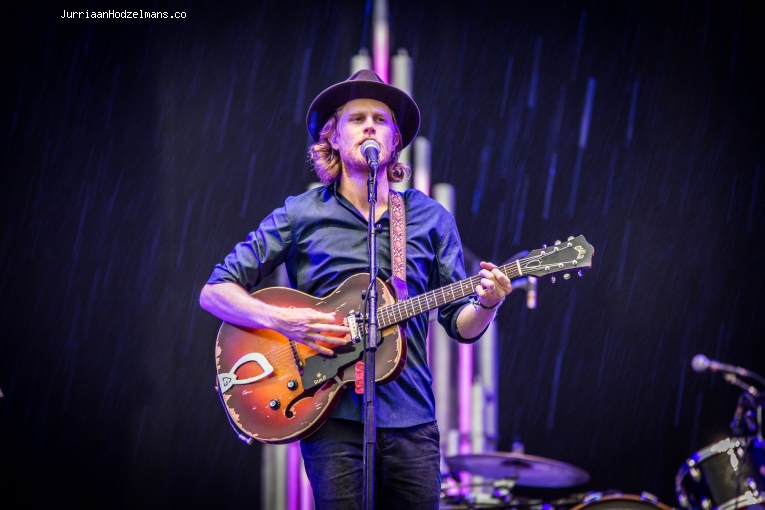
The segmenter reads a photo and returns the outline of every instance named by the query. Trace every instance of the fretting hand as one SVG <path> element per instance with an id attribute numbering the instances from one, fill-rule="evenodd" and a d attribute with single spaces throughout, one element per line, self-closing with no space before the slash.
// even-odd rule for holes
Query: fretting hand
<path id="1" fill-rule="evenodd" d="M 479 273 L 481 279 L 480 283 L 476 288 L 476 292 L 479 305 L 487 309 L 492 309 L 498 306 L 512 290 L 511 282 L 507 276 L 501 272 L 498 266 L 490 262 L 481 261 L 481 269 Z"/>

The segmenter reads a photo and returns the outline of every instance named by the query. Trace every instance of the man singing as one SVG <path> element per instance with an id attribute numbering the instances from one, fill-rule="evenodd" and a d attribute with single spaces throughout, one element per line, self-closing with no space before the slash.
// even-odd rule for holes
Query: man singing
<path id="1" fill-rule="evenodd" d="M 214 269 L 200 296 L 200 306 L 225 322 L 249 328 L 267 328 L 327 356 L 332 356 L 332 348 L 350 342 L 349 330 L 341 317 L 307 308 L 276 307 L 252 296 L 250 292 L 279 265 L 284 262 L 291 287 L 312 296 L 326 296 L 350 276 L 369 271 L 367 239 L 370 206 L 367 185 L 371 170 L 360 146 L 370 140 L 379 144 L 379 165 L 375 223 L 381 233 L 377 236 L 379 277 L 385 281 L 392 275 L 391 244 L 390 184 L 409 177 L 409 167 L 398 160 L 402 150 L 414 140 L 420 126 L 420 110 L 408 94 L 383 82 L 372 70 L 362 70 L 323 91 L 314 100 L 307 113 L 307 129 L 314 142 L 308 153 L 322 186 L 286 199 L 284 206 L 275 210 Z M 438 509 L 441 485 L 439 435 L 435 417 L 435 403 L 426 351 L 428 313 L 422 313 L 406 321 L 407 360 L 403 370 L 395 380 L 376 389 L 375 505 L 379 508 Z M 328 419 L 317 431 L 301 440 L 301 449 L 317 510 L 361 509 L 365 481 L 363 471 L 363 396 L 347 390 Z M 466 278 L 462 248 L 454 217 L 438 203 L 415 189 L 401 193 L 405 211 L 406 258 L 405 281 L 410 298 Z M 463 342 L 473 342 L 482 335 L 512 287 L 509 280 L 493 263 L 482 262 L 475 294 L 440 307 L 438 319 L 451 337 Z"/>

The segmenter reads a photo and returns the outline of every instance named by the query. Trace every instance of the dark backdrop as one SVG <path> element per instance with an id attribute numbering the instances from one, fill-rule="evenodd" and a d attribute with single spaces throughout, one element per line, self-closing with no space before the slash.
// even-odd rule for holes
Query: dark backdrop
<path id="1" fill-rule="evenodd" d="M 498 263 L 516 252 L 582 233 L 595 247 L 594 267 L 578 280 L 540 283 L 538 309 L 524 309 L 522 292 L 511 297 L 499 313 L 500 451 L 522 439 L 528 453 L 570 463 L 590 472 L 591 482 L 568 491 L 649 491 L 674 506 L 674 476 L 687 456 L 730 434 L 728 427 L 740 391 L 714 374 L 692 372 L 689 361 L 697 353 L 764 373 L 763 326 L 763 98 L 762 17 L 755 1 L 409 2 L 390 0 L 391 53 L 405 47 L 414 59 L 414 95 L 423 113 L 422 134 L 433 142 L 432 180 L 456 186 L 456 218 L 467 250 Z M 232 435 L 214 391 L 213 345 L 219 322 L 198 307 L 197 295 L 214 265 L 288 195 L 300 193 L 315 180 L 306 158 L 305 110 L 316 93 L 349 75 L 349 58 L 371 40 L 371 21 L 363 1 L 291 2 L 266 1 L 202 4 L 150 2 L 135 9 L 186 12 L 186 19 L 61 19 L 63 11 L 84 10 L 77 5 L 34 2 L 4 15 L 0 285 L 0 366 L 1 488 L 16 506 L 36 506 L 45 499 L 94 506 L 259 507 L 261 445 L 246 447 Z M 592 104 L 586 148 L 578 142 L 589 89 Z M 109 9 L 90 1 L 89 10 Z"/>

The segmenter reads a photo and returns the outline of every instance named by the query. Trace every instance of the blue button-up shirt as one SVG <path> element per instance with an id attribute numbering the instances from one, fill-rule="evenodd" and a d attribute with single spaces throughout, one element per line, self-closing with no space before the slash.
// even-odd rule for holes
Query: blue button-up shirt
<path id="1" fill-rule="evenodd" d="M 332 185 L 315 188 L 298 196 L 289 197 L 283 206 L 272 213 L 214 269 L 208 283 L 236 282 L 250 292 L 279 265 L 284 262 L 291 287 L 315 297 L 325 297 L 352 275 L 368 272 L 367 234 L 368 220 Z M 406 211 L 406 281 L 409 298 L 445 286 L 465 278 L 462 246 L 453 216 L 440 204 L 417 190 L 410 189 L 402 193 Z M 429 316 L 427 312 L 411 318 L 406 322 L 407 356 L 405 367 L 400 376 L 391 382 L 377 387 L 376 420 L 379 427 L 407 427 L 435 421 L 435 400 L 431 385 L 432 377 L 427 364 L 426 342 Z M 390 255 L 390 222 L 387 211 L 377 223 L 383 230 L 377 237 L 379 278 L 386 281 L 392 274 Z M 363 421 L 363 396 L 351 390 L 345 392 L 331 417 Z M 456 318 L 462 308 L 468 304 L 467 297 L 439 308 L 439 321 L 451 337 L 462 340 L 456 328 Z"/>

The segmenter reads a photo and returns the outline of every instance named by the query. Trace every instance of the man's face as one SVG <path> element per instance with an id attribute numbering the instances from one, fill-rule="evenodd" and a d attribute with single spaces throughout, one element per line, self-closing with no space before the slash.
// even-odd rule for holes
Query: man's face
<path id="1" fill-rule="evenodd" d="M 367 164 L 360 151 L 360 146 L 366 141 L 371 139 L 377 141 L 381 148 L 379 158 L 381 168 L 389 162 L 400 139 L 394 123 L 392 114 L 387 105 L 379 101 L 371 99 L 356 99 L 348 102 L 341 108 L 334 136 L 330 140 L 331 146 L 340 153 L 340 157 L 347 168 L 360 168 L 365 171 L 369 170 Z"/>

